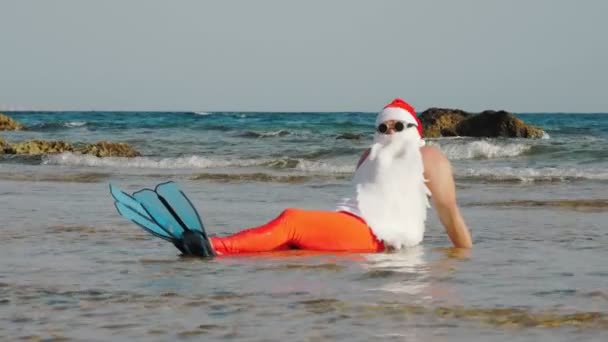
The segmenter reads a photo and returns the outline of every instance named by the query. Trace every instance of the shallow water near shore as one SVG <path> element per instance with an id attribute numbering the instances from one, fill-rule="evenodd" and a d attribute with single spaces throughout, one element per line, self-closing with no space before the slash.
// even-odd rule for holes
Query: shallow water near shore
<path id="1" fill-rule="evenodd" d="M 135 128 L 120 128 L 114 115 L 103 122 L 104 116 L 58 117 L 72 125 L 50 124 L 60 119 L 40 114 L 23 114 L 18 118 L 35 127 L 29 132 L 2 133 L 10 142 L 25 137 L 67 137 L 78 140 L 127 137 L 145 156 L 131 160 L 88 158 L 68 154 L 22 159 L 4 156 L 0 164 L 0 263 L 0 339 L 101 341 L 228 340 L 264 341 L 269 340 L 321 341 L 325 340 L 468 341 L 605 341 L 608 337 L 608 201 L 607 155 L 600 149 L 607 145 L 605 121 L 574 128 L 558 115 L 535 119 L 547 126 L 551 138 L 543 141 L 442 139 L 430 141 L 444 150 L 454 163 L 460 207 L 473 235 L 475 247 L 469 251 L 453 249 L 432 208 L 423 244 L 413 249 L 387 254 L 342 254 L 295 251 L 205 260 L 178 257 L 177 249 L 118 216 L 107 188 L 110 182 L 132 191 L 168 180 L 176 180 L 198 208 L 210 234 L 223 235 L 267 222 L 287 207 L 330 210 L 346 191 L 359 152 L 370 140 L 335 140 L 335 132 L 310 131 L 308 126 L 292 129 L 301 116 L 286 116 L 266 129 L 265 115 L 247 117 L 182 114 L 192 120 L 204 119 L 219 126 L 251 121 L 258 136 L 234 134 L 220 141 L 215 130 L 187 131 L 174 136 L 144 120 Z M 344 131 L 364 132 L 370 118 L 355 113 L 332 117 L 311 116 L 324 124 L 352 120 Z M 139 130 L 163 131 L 146 142 L 138 143 Z M 282 125 L 289 133 L 269 134 Z M 186 152 L 178 154 L 179 146 L 188 146 Z"/>
<path id="2" fill-rule="evenodd" d="M 608 336 L 608 270 L 604 261 L 608 251 L 607 215 L 605 211 L 582 212 L 567 206 L 526 206 L 526 202 L 515 205 L 478 205 L 479 196 L 494 197 L 508 189 L 513 198 L 533 198 L 527 186 L 513 187 L 469 185 L 461 189 L 461 206 L 476 239 L 473 251 L 453 250 L 432 211 L 424 244 L 410 250 L 386 254 L 329 254 L 298 251 L 203 260 L 179 257 L 174 247 L 141 231 L 115 214 L 104 182 L 89 183 L 1 181 L 4 223 L 0 251 L 3 266 L 0 275 L 0 335 L 10 340 L 18 338 L 44 339 L 62 337 L 78 340 L 155 340 L 178 339 L 317 340 L 368 340 L 374 338 L 401 340 L 462 340 L 474 338 L 498 340 L 602 340 Z M 284 202 L 298 207 L 320 208 L 332 203 L 319 195 L 318 184 L 234 184 L 180 181 L 202 213 L 209 231 L 221 235 L 264 222 L 282 210 Z M 146 184 L 111 178 L 132 190 Z M 568 193 L 568 189 L 556 186 L 548 191 Z M 600 194 L 591 189 L 584 196 L 591 198 Z"/>

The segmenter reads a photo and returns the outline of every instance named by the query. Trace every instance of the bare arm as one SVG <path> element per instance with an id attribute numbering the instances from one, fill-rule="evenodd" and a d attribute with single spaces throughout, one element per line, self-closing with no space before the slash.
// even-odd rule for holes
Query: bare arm
<path id="1" fill-rule="evenodd" d="M 456 199 L 456 191 L 450 162 L 440 150 L 431 146 L 426 146 L 421 148 L 424 165 L 424 171 L 425 177 L 428 181 L 427 185 L 432 194 L 432 201 L 438 214 L 440 220 L 444 226 L 449 237 L 455 247 L 460 248 L 472 248 L 472 242 L 471 236 L 458 207 Z"/>
<path id="2" fill-rule="evenodd" d="M 359 167 L 365 160 L 369 155 L 370 153 L 370 148 L 367 148 L 362 154 L 357 164 L 357 168 L 356 166 L 357 170 Z"/>

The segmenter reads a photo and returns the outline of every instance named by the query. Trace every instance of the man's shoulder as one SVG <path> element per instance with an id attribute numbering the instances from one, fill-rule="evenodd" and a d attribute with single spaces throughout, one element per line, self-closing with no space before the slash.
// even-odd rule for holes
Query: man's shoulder
<path id="1" fill-rule="evenodd" d="M 438 147 L 430 145 L 423 145 L 425 146 L 420 147 L 421 154 L 424 156 L 432 157 L 437 158 L 445 158 L 447 159 L 445 155 Z"/>
<path id="2" fill-rule="evenodd" d="M 449 161 L 445 154 L 438 148 L 434 146 L 426 145 L 420 148 L 421 153 L 423 161 L 425 167 L 434 166 L 449 165 Z"/>

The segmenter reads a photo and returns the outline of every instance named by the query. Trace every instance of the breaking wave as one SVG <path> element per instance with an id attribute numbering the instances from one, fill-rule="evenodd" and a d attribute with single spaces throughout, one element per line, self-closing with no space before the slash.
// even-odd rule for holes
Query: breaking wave
<path id="1" fill-rule="evenodd" d="M 233 182 L 256 182 L 289 183 L 293 184 L 322 180 L 342 180 L 348 178 L 346 175 L 327 175 L 317 174 L 281 175 L 257 172 L 255 173 L 202 173 L 194 175 L 189 179 L 194 180 L 199 180 L 230 183 Z"/>
<path id="2" fill-rule="evenodd" d="M 112 157 L 100 158 L 89 155 L 83 155 L 68 152 L 64 153 L 47 155 L 42 158 L 42 164 L 47 165 L 63 165 L 76 166 L 99 167 L 133 168 L 138 169 L 200 169 L 254 167 L 265 167 L 280 170 L 289 170 L 330 174 L 343 173 L 353 173 L 355 168 L 354 163 L 343 165 L 320 161 L 312 161 L 299 158 L 291 158 L 287 157 L 270 159 L 271 158 L 253 159 L 221 159 L 209 158 L 196 155 L 172 158 L 162 158 L 142 157 L 128 158 Z"/>
<path id="3" fill-rule="evenodd" d="M 246 138 L 261 138 L 278 137 L 282 137 L 291 134 L 291 132 L 287 130 L 279 130 L 277 131 L 262 132 L 250 131 L 246 131 L 238 134 L 235 136 Z"/>
<path id="4" fill-rule="evenodd" d="M 67 152 L 53 155 L 46 155 L 41 163 L 49 165 L 63 165 L 78 166 L 101 167 L 138 168 L 169 169 L 211 168 L 218 167 L 242 167 L 260 165 L 260 161 L 253 159 L 217 160 L 194 155 L 174 158 L 162 158 L 140 157 L 130 158 L 112 157 L 100 158 L 89 155 L 81 155 Z"/>
<path id="5" fill-rule="evenodd" d="M 42 165 L 56 165 L 79 166 L 98 168 L 143 169 L 184 170 L 242 169 L 250 172 L 283 171 L 309 175 L 337 175 L 343 177 L 350 177 L 355 171 L 355 163 L 330 159 L 316 160 L 289 157 L 238 159 L 205 157 L 197 155 L 169 158 L 140 157 L 130 158 L 107 157 L 103 158 L 66 152 L 58 154 L 47 155 L 42 158 Z M 585 180 L 600 181 L 608 181 L 608 170 L 601 168 L 570 167 L 566 168 L 540 167 L 536 168 L 526 167 L 456 167 L 453 172 L 457 180 L 477 182 L 504 183 L 564 182 Z"/>
<path id="6" fill-rule="evenodd" d="M 66 127 L 81 127 L 87 125 L 87 122 L 81 121 L 74 121 L 72 122 L 66 122 L 62 124 Z"/>
<path id="7" fill-rule="evenodd" d="M 27 127 L 29 130 L 42 131 L 52 131 L 59 130 L 67 128 L 75 128 L 87 126 L 89 122 L 83 121 L 69 121 L 65 122 L 51 122 L 34 124 Z"/>
<path id="8" fill-rule="evenodd" d="M 522 168 L 503 167 L 499 168 L 467 169 L 456 173 L 456 177 L 460 179 L 487 182 L 559 182 L 585 180 L 590 180 L 603 181 L 608 180 L 608 170 L 604 169 L 550 168 Z"/>
<path id="9" fill-rule="evenodd" d="M 446 154 L 448 158 L 453 160 L 474 159 L 489 159 L 514 157 L 522 155 L 528 152 L 532 147 L 532 145 L 521 143 L 494 143 L 487 141 L 471 141 L 463 143 L 454 139 L 449 142 L 435 142 L 430 144 L 439 148 Z"/>

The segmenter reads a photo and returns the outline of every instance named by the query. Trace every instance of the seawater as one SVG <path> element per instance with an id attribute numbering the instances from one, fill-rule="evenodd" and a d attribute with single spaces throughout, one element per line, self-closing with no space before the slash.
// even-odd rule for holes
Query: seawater
<path id="1" fill-rule="evenodd" d="M 608 336 L 608 196 L 608 115 L 555 113 L 516 114 L 526 122 L 543 127 L 549 136 L 539 140 L 446 138 L 428 140 L 452 159 L 461 209 L 476 244 L 471 251 L 454 250 L 432 208 L 423 244 L 413 249 L 391 254 L 339 254 L 292 252 L 201 260 L 180 258 L 173 246 L 146 233 L 117 215 L 108 192 L 109 182 L 133 191 L 167 180 L 176 180 L 197 206 L 210 234 L 224 235 L 267 222 L 287 207 L 330 210 L 346 191 L 360 153 L 372 141 L 374 113 L 233 113 L 17 112 L 7 114 L 30 128 L 25 131 L 1 133 L 9 143 L 27 139 L 64 140 L 79 144 L 106 140 L 127 142 L 143 154 L 131 159 L 90 157 L 69 153 L 36 157 L 0 156 L 0 261 L 0 335 L 2 339 L 139 340 L 367 340 L 450 341 L 471 340 L 538 341 L 605 340 Z"/>

